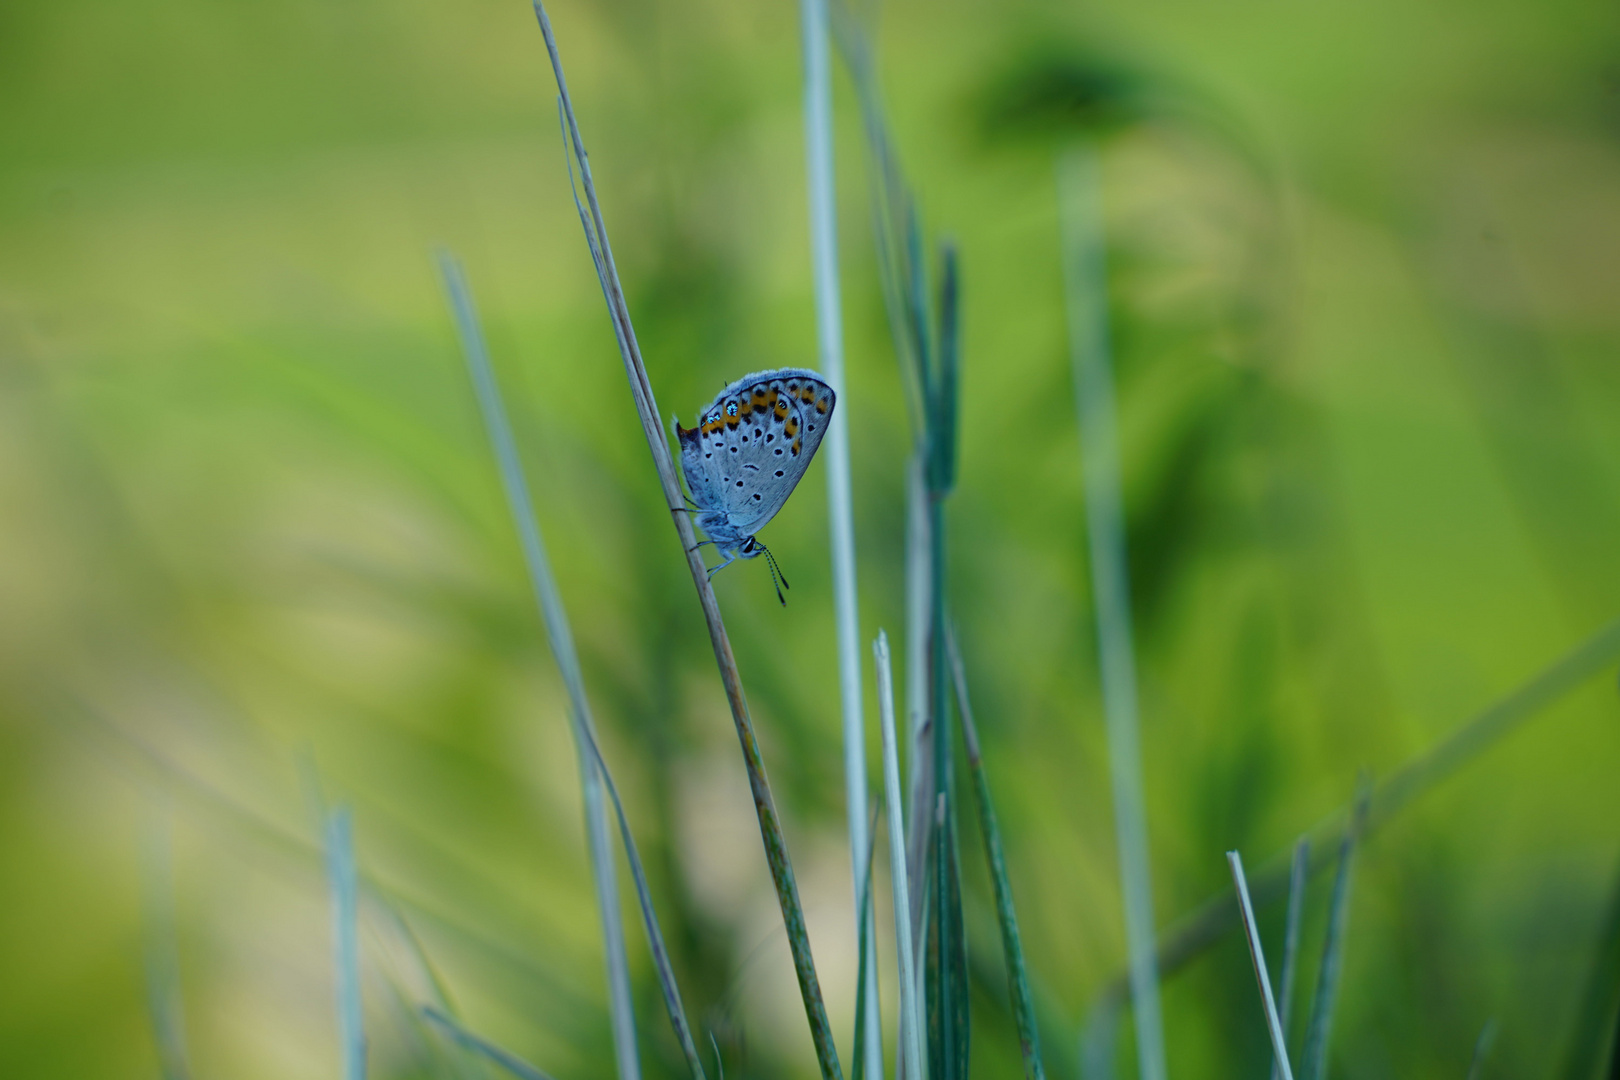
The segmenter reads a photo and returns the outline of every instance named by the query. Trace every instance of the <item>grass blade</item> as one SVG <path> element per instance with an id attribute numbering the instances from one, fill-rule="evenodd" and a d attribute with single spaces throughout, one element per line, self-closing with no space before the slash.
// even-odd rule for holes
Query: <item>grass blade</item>
<path id="1" fill-rule="evenodd" d="M 364 1080 L 366 1072 L 366 1043 L 362 1017 L 358 928 L 358 878 L 353 856 L 351 815 L 347 808 L 338 808 L 327 815 L 325 826 L 326 863 L 333 908 L 334 951 L 337 1015 L 344 1080 Z"/>
<path id="2" fill-rule="evenodd" d="M 1100 192 L 1095 154 L 1088 149 L 1076 149 L 1061 162 L 1059 180 L 1067 303 L 1080 429 L 1101 680 L 1107 725 L 1110 768 L 1121 869 L 1132 1002 L 1137 1035 L 1139 1074 L 1143 1080 L 1164 1080 L 1166 1073 L 1154 937 L 1155 931 L 1138 730 L 1138 712 L 1120 476 L 1117 424 L 1106 317 L 1107 289 Z"/>
<path id="3" fill-rule="evenodd" d="M 1447 779 L 1537 713 L 1596 674 L 1606 671 L 1620 654 L 1620 618 L 1605 625 L 1509 693 L 1469 719 L 1445 739 L 1395 772 L 1373 791 L 1361 835 L 1366 836 L 1420 796 Z M 1156 962 L 1161 977 L 1178 970 L 1202 953 L 1238 924 L 1238 906 L 1231 894 L 1222 893 L 1209 899 L 1162 934 Z M 1349 828 L 1350 808 L 1342 807 L 1310 832 L 1313 850 L 1307 869 L 1313 875 L 1328 867 Z M 1268 859 L 1250 883 L 1254 902 L 1261 907 L 1284 896 L 1291 872 L 1286 852 Z M 1108 983 L 1093 1004 L 1092 1012 L 1114 1007 L 1129 991 L 1128 973 Z"/>
<path id="4" fill-rule="evenodd" d="M 1601 1062 L 1606 1040 L 1614 1039 L 1616 1052 L 1620 1052 L 1620 1028 L 1615 1019 L 1616 1008 L 1620 1003 L 1620 879 L 1616 879 L 1612 894 L 1600 923 L 1592 952 L 1591 966 L 1576 1014 L 1573 1030 L 1569 1039 L 1562 1076 L 1567 1080 L 1592 1080 Z"/>
<path id="5" fill-rule="evenodd" d="M 1476 1040 L 1466 1080 L 1480 1080 L 1484 1062 L 1495 1039 L 1497 1028 L 1495 1018 L 1486 1022 Z"/>
<path id="6" fill-rule="evenodd" d="M 883 1080 L 882 1060 L 881 1027 L 867 1024 L 869 999 L 874 1002 L 877 989 L 875 962 L 870 983 L 864 976 L 857 979 L 854 1028 L 852 1047 L 851 1080 Z M 858 884 L 856 915 L 859 934 L 857 971 L 864 973 L 875 954 L 875 922 L 871 894 L 873 859 L 876 843 L 874 814 L 865 833 L 869 838 Z M 870 1056 L 876 1064 L 867 1060 Z"/>
<path id="7" fill-rule="evenodd" d="M 814 965 L 802 907 L 782 830 L 749 712 L 735 658 L 683 498 L 670 451 L 620 283 L 589 164 L 567 86 L 555 37 L 543 3 L 533 2 L 557 84 L 569 158 L 578 165 L 585 200 L 580 215 L 608 308 L 638 415 L 701 606 L 744 759 L 768 863 L 779 902 L 813 1042 L 824 1080 L 842 1080 L 842 1072 Z"/>
<path id="8" fill-rule="evenodd" d="M 860 881 L 860 855 L 872 846 L 867 835 L 868 801 L 848 426 L 850 405 L 844 373 L 843 336 L 839 279 L 826 0 L 800 0 L 805 68 L 805 119 L 811 247 L 814 277 L 818 348 L 822 373 L 841 403 L 830 419 L 822 448 L 827 480 L 832 573 L 839 662 L 847 811 L 853 878 Z M 882 1075 L 881 1036 L 875 953 L 868 953 L 857 972 L 865 1075 L 876 1078 Z M 866 941 L 873 923 L 857 895 L 857 939 Z"/>
<path id="9" fill-rule="evenodd" d="M 1268 970 L 1264 957 L 1260 935 L 1253 911 L 1240 855 L 1237 851 L 1228 851 L 1227 856 L 1241 910 L 1243 924 L 1257 981 L 1259 985 L 1264 1009 L 1275 1057 L 1275 1066 L 1280 1072 L 1282 1080 L 1293 1080 L 1293 1074 L 1288 1058 L 1283 1027 L 1273 996 Z"/>
<path id="10" fill-rule="evenodd" d="M 934 794 L 931 709 L 929 679 L 929 627 L 931 623 L 931 547 L 929 506 L 926 487 L 924 455 L 919 451 L 910 458 L 908 470 L 906 581 L 906 672 L 908 758 L 909 825 L 906 848 L 910 880 L 922 883 Z M 910 919 L 914 941 L 920 942 L 925 889 L 920 886 L 912 891 Z"/>
<path id="11" fill-rule="evenodd" d="M 424 1017 L 440 1027 L 461 1045 L 487 1059 L 521 1080 L 553 1080 L 549 1075 L 515 1055 L 471 1032 L 450 1016 L 432 1006 L 423 1006 L 421 1011 Z"/>
<path id="12" fill-rule="evenodd" d="M 446 252 L 439 253 L 441 275 L 454 312 L 464 352 L 524 556 L 535 597 L 547 631 L 548 642 L 569 696 L 569 719 L 579 765 L 590 859 L 603 938 L 611 1023 L 620 1080 L 639 1080 L 640 1072 L 627 959 L 613 855 L 598 770 L 586 750 L 583 732 L 594 727 L 570 628 L 553 575 L 516 446 L 469 289 L 460 265 Z"/>
<path id="13" fill-rule="evenodd" d="M 1325 1074 L 1331 1023 L 1341 977 L 1344 942 L 1347 926 L 1353 857 L 1365 819 L 1368 803 L 1367 792 L 1364 787 L 1357 799 L 1351 825 L 1340 845 L 1338 863 L 1330 902 L 1328 923 L 1311 1015 L 1302 1057 L 1301 1080 L 1321 1080 Z"/>
<path id="14" fill-rule="evenodd" d="M 901 808 L 901 791 L 894 712 L 892 673 L 887 636 L 880 631 L 874 647 L 882 731 L 883 756 L 893 899 L 899 969 L 900 1027 L 897 1075 L 913 1080 L 929 1075 L 924 1051 L 922 1006 L 919 1000 L 921 985 L 915 961 L 905 826 Z"/>
<path id="15" fill-rule="evenodd" d="M 1280 1021 L 1285 1043 L 1290 1017 L 1296 969 L 1299 937 L 1302 921 L 1303 903 L 1308 871 L 1310 844 L 1308 838 L 1301 838 L 1295 845 L 1290 871 L 1288 904 L 1285 924 L 1283 965 L 1280 980 Z M 1272 1080 L 1280 1080 L 1281 1057 L 1273 1062 Z M 1245 880 L 1244 889 L 1247 904 L 1247 884 Z"/>
<path id="16" fill-rule="evenodd" d="M 169 821 L 166 815 L 161 818 L 155 816 L 148 826 L 142 857 L 142 900 L 145 946 L 145 968 L 148 1007 L 163 1080 L 187 1080 L 191 1073 L 187 1054 L 180 977 L 173 881 L 172 853 Z"/>
<path id="17" fill-rule="evenodd" d="M 953 627 L 948 639 L 949 655 L 956 695 L 958 717 L 961 724 L 979 817 L 980 830 L 992 879 L 1007 971 L 1007 976 L 1026 1080 L 1044 1080 L 1035 1013 L 999 829 L 991 798 L 967 690 L 964 671 Z"/>

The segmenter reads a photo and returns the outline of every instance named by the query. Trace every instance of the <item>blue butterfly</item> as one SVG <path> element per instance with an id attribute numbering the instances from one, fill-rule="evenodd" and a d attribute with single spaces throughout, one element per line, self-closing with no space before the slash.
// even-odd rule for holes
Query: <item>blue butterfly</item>
<path id="1" fill-rule="evenodd" d="M 686 429 L 675 419 L 684 478 L 697 514 L 697 522 L 724 560 L 709 570 L 709 577 L 732 562 L 765 554 L 775 582 L 781 576 L 774 559 L 754 535 L 780 510 L 806 470 L 826 432 L 837 399 L 833 389 L 815 372 L 792 367 L 750 374 L 727 386 L 704 410 L 694 428 Z"/>

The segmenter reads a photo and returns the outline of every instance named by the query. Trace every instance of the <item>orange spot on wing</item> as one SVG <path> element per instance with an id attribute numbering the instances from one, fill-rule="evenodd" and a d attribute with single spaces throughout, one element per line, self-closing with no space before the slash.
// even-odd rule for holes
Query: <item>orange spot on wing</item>
<path id="1" fill-rule="evenodd" d="M 801 451 L 802 446 L 801 441 L 796 439 L 792 445 L 791 452 L 793 455 L 797 456 Z"/>
<path id="2" fill-rule="evenodd" d="M 795 436 L 798 432 L 799 426 L 797 416 L 788 420 L 785 426 L 785 432 L 790 437 Z"/>
<path id="3" fill-rule="evenodd" d="M 816 411 L 821 414 L 827 414 L 829 407 L 829 400 L 826 396 L 816 400 Z"/>

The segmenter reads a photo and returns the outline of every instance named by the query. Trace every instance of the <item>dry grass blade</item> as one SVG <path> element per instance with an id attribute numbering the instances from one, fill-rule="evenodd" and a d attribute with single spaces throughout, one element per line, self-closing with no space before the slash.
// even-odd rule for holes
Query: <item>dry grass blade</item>
<path id="1" fill-rule="evenodd" d="M 585 202 L 580 214 L 613 324 L 638 414 L 697 594 L 740 742 L 773 882 L 777 893 L 812 1036 L 824 1080 L 843 1080 L 812 957 L 803 911 L 778 816 L 751 721 L 736 662 L 688 514 L 618 276 L 584 145 L 570 98 L 555 38 L 543 4 L 535 0 L 534 5 L 557 83 L 570 156 L 578 163 Z"/>
<path id="2" fill-rule="evenodd" d="M 991 874 L 1007 970 L 1007 976 L 1026 1080 L 1042 1080 L 1044 1074 L 1034 1008 L 998 823 L 994 812 L 967 690 L 964 671 L 953 626 L 947 640 L 958 709 L 979 816 L 980 829 Z"/>
<path id="3" fill-rule="evenodd" d="M 1288 1059 L 1283 1027 L 1273 995 L 1258 928 L 1254 915 L 1240 855 L 1237 851 L 1229 851 L 1227 856 L 1241 910 L 1241 915 L 1256 978 L 1260 988 L 1265 1016 L 1274 1051 L 1275 1065 L 1284 1080 L 1293 1080 L 1293 1073 Z"/>

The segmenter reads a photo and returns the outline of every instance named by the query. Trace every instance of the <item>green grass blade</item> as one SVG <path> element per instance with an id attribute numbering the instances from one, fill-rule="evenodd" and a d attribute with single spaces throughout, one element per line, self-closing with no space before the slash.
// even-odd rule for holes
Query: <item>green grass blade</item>
<path id="1" fill-rule="evenodd" d="M 163 1080 L 187 1080 L 191 1075 L 187 1051 L 179 967 L 178 939 L 174 896 L 172 852 L 169 818 L 165 815 L 150 822 L 143 847 L 141 870 L 144 954 L 148 1010 Z"/>
<path id="2" fill-rule="evenodd" d="M 1497 1026 L 1495 1019 L 1491 1019 L 1484 1024 L 1475 1043 L 1466 1080 L 1480 1080 L 1485 1060 L 1496 1036 Z M 1611 1076 L 1615 1073 L 1611 1067 Z"/>
<path id="3" fill-rule="evenodd" d="M 353 856 L 351 815 L 347 808 L 338 808 L 327 815 L 325 826 L 326 863 L 333 910 L 334 952 L 338 1029 L 344 1080 L 364 1080 L 366 1072 L 366 1043 L 362 1014 L 358 927 L 358 877 Z"/>
<path id="4" fill-rule="evenodd" d="M 883 757 L 893 900 L 898 958 L 900 1011 L 897 1077 L 919 1080 L 930 1072 L 924 1050 L 924 1029 L 920 979 L 915 957 L 910 883 L 899 771 L 891 662 L 886 634 L 880 631 L 874 647 L 882 732 Z"/>
<path id="5" fill-rule="evenodd" d="M 868 1024 L 868 1001 L 876 1005 L 875 932 L 873 906 L 871 897 L 872 869 L 876 843 L 874 815 L 865 834 L 869 837 L 863 863 L 859 870 L 856 912 L 858 932 L 857 983 L 851 1065 L 851 1080 L 883 1080 L 881 1026 Z M 870 982 L 864 975 L 872 962 L 872 975 Z"/>
<path id="6" fill-rule="evenodd" d="M 1465 722 L 1445 739 L 1395 772 L 1374 790 L 1362 832 L 1364 837 L 1425 793 L 1453 775 L 1550 704 L 1609 667 L 1620 655 L 1620 618 L 1605 625 L 1510 692 Z M 1181 969 L 1238 925 L 1238 907 L 1232 895 L 1221 892 L 1181 918 L 1161 935 L 1157 966 L 1161 977 Z M 1314 875 L 1333 863 L 1333 856 L 1349 827 L 1350 809 L 1343 806 L 1310 833 L 1313 848 L 1308 871 Z M 1287 852 L 1270 857 L 1250 881 L 1253 900 L 1260 908 L 1284 896 L 1291 875 Z M 1128 972 L 1106 984 L 1094 1003 L 1099 1007 L 1128 993 Z"/>
<path id="7" fill-rule="evenodd" d="M 843 329 L 839 280 L 827 10 L 826 0 L 800 0 L 805 74 L 805 123 L 809 210 L 818 348 L 822 374 L 837 395 L 838 404 L 829 421 L 822 448 L 827 482 L 833 589 L 838 648 L 847 814 L 853 877 L 859 882 L 861 854 L 872 846 L 867 834 L 868 798 L 848 424 L 851 407 L 844 371 Z M 857 975 L 865 1075 L 881 1078 L 881 1022 L 876 984 L 878 959 L 872 951 L 862 961 Z M 858 940 L 867 941 L 874 921 L 857 896 Z"/>
<path id="8" fill-rule="evenodd" d="M 922 884 L 934 795 L 931 708 L 929 678 L 929 629 L 931 621 L 930 519 L 923 452 L 915 452 L 909 460 L 907 483 L 906 592 L 906 670 L 909 826 L 906 841 L 907 866 L 910 879 L 919 886 L 912 890 L 910 918 L 913 938 L 920 953 L 925 889 Z"/>
<path id="9" fill-rule="evenodd" d="M 457 1043 L 492 1062 L 520 1080 L 553 1080 L 549 1075 L 515 1055 L 471 1032 L 449 1015 L 431 1006 L 423 1006 L 422 1015 L 449 1034 Z"/>
<path id="10" fill-rule="evenodd" d="M 1254 915 L 1240 854 L 1236 851 L 1229 851 L 1227 856 L 1241 910 L 1243 924 L 1256 978 L 1260 988 L 1264 1012 L 1273 1047 L 1275 1064 L 1283 1080 L 1293 1080 L 1293 1072 L 1288 1058 L 1283 1026 L 1275 1003 L 1258 927 Z"/>
<path id="11" fill-rule="evenodd" d="M 1354 854 L 1366 816 L 1368 802 L 1367 793 L 1364 788 L 1357 800 L 1352 822 L 1341 843 L 1329 909 L 1328 924 L 1302 1059 L 1301 1080 L 1321 1080 L 1325 1076 L 1332 1018 L 1341 979 L 1344 942 L 1346 934 Z"/>
<path id="12" fill-rule="evenodd" d="M 1616 1009 L 1620 1006 L 1620 879 L 1617 880 L 1597 932 L 1591 956 L 1591 967 L 1584 987 L 1565 1055 L 1565 1064 L 1561 1074 L 1565 1080 L 1593 1080 L 1602 1059 L 1606 1041 L 1613 1039 L 1616 1047 L 1620 1049 L 1620 1029 L 1615 1020 Z"/>
<path id="13" fill-rule="evenodd" d="M 1106 315 L 1107 287 L 1098 168 L 1093 151 L 1078 148 L 1062 160 L 1059 179 L 1066 295 L 1080 432 L 1101 680 L 1107 726 L 1110 770 L 1121 871 L 1132 1002 L 1137 1035 L 1139 1074 L 1142 1080 L 1164 1080 L 1166 1074 L 1147 833 L 1138 732 L 1138 712 L 1119 462 L 1119 444 Z"/>
<path id="14" fill-rule="evenodd" d="M 785 839 L 749 711 L 735 657 L 683 497 L 673 459 L 618 276 L 586 152 L 568 89 L 555 36 L 543 3 L 532 0 L 557 85 L 570 169 L 577 163 L 585 201 L 580 206 L 581 219 L 611 319 L 635 405 L 675 531 L 691 574 L 742 751 L 766 856 L 786 932 L 810 1032 L 824 1080 L 842 1080 L 842 1071 L 816 972 L 803 911 Z"/>
<path id="15" fill-rule="evenodd" d="M 1297 961 L 1298 948 L 1309 862 L 1310 843 L 1308 838 L 1301 838 L 1295 846 L 1290 868 L 1288 904 L 1285 924 L 1283 965 L 1279 982 L 1279 1000 L 1280 1022 L 1285 1042 L 1290 1018 Z M 1281 1064 L 1280 1058 L 1273 1062 L 1272 1080 L 1279 1080 Z M 1247 893 L 1246 881 L 1243 890 Z"/>
<path id="16" fill-rule="evenodd" d="M 629 974 L 613 855 L 598 770 L 585 749 L 584 732 L 594 727 L 570 628 L 551 569 L 511 428 L 494 374 L 474 304 L 461 267 L 448 253 L 439 253 L 441 274 L 456 318 L 463 349 L 481 409 L 552 652 L 569 697 L 569 718 L 579 764 L 590 860 L 603 939 L 611 1021 L 620 1080 L 640 1080 Z"/>
<path id="17" fill-rule="evenodd" d="M 980 830 L 991 875 L 1007 971 L 1007 976 L 1026 1080 L 1044 1080 L 1033 998 L 1030 988 L 999 828 L 993 807 L 966 685 L 965 673 L 953 627 L 947 641 L 957 704 L 979 817 Z"/>

